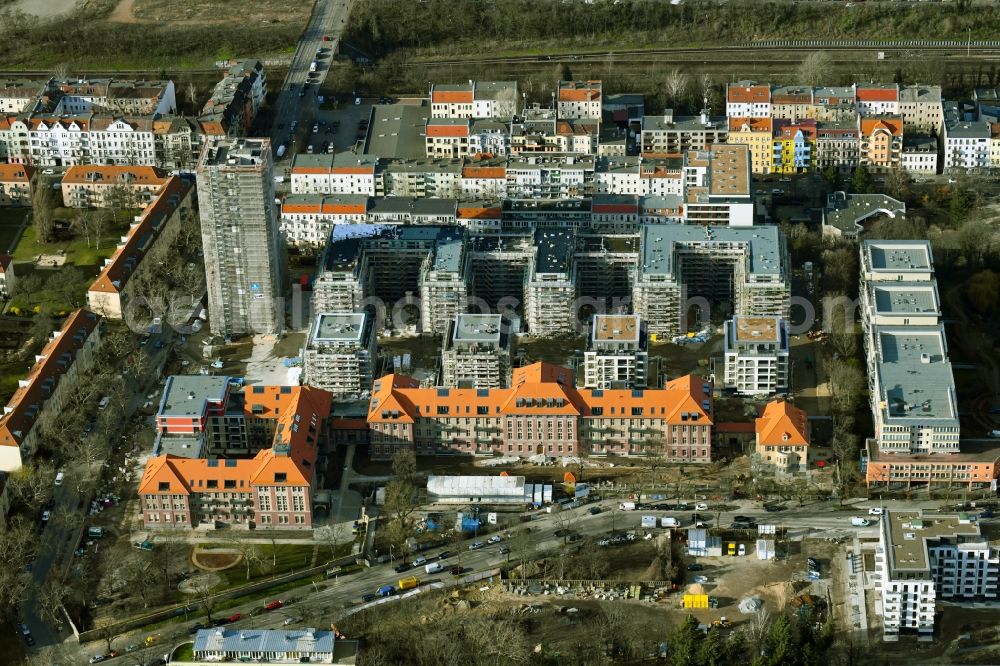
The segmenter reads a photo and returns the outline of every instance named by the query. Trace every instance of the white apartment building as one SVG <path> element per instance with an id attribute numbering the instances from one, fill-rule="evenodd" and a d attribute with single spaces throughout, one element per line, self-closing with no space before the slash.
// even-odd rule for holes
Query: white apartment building
<path id="1" fill-rule="evenodd" d="M 900 92 L 898 84 L 871 84 L 855 86 L 857 110 L 862 117 L 881 116 L 888 115 L 895 116 L 900 114 Z"/>
<path id="2" fill-rule="evenodd" d="M 430 90 L 431 118 L 511 119 L 517 113 L 518 101 L 517 81 L 470 81 L 463 84 L 433 84 Z"/>
<path id="3" fill-rule="evenodd" d="M 949 120 L 944 124 L 943 139 L 943 169 L 958 168 L 968 169 L 977 168 L 988 168 L 990 164 L 991 124 L 983 121 L 963 121 Z"/>
<path id="4" fill-rule="evenodd" d="M 376 197 L 377 189 L 376 172 L 379 160 L 370 156 L 362 156 L 348 152 L 335 155 L 320 155 L 296 154 L 293 159 L 291 173 L 291 192 L 295 194 L 358 194 Z"/>
<path id="5" fill-rule="evenodd" d="M 885 511 L 878 524 L 879 540 L 875 554 L 875 586 L 880 595 L 884 641 L 896 641 L 902 633 L 915 633 L 921 640 L 933 640 L 934 620 L 938 599 L 995 600 L 997 596 L 997 579 L 1000 574 L 1000 552 L 987 541 L 976 524 L 966 514 L 925 516 L 920 512 Z"/>
<path id="6" fill-rule="evenodd" d="M 754 118 L 772 118 L 771 85 L 758 85 L 750 81 L 741 81 L 727 85 L 726 112 L 727 117 Z"/>
<path id="7" fill-rule="evenodd" d="M 376 339 L 372 317 L 365 313 L 321 313 L 316 316 L 310 329 L 303 355 L 304 367 L 303 383 L 329 391 L 335 398 L 354 399 L 364 397 L 371 388 L 373 377 L 373 368 L 376 358 Z"/>
<path id="8" fill-rule="evenodd" d="M 1 80 L 0 85 L 0 114 L 15 114 L 20 113 L 28 109 L 29 105 L 33 105 L 42 91 L 43 83 L 39 81 L 23 80 Z"/>
<path id="9" fill-rule="evenodd" d="M 600 121 L 602 117 L 602 83 L 598 80 L 590 80 L 586 81 L 560 81 L 557 93 L 557 118 L 562 119 L 591 119 Z"/>
<path id="10" fill-rule="evenodd" d="M 928 136 L 913 135 L 904 137 L 900 163 L 901 168 L 911 173 L 931 175 L 936 174 L 938 170 L 938 147 L 936 139 Z"/>
<path id="11" fill-rule="evenodd" d="M 787 391 L 789 387 L 789 342 L 787 322 L 779 317 L 753 317 L 737 316 L 725 323 L 724 348 L 724 384 L 738 393 L 748 395 L 764 395 Z"/>
<path id="12" fill-rule="evenodd" d="M 935 282 L 930 244 L 926 241 L 867 241 L 861 244 L 862 302 L 862 320 L 867 361 L 867 372 L 876 443 L 881 453 L 901 454 L 954 453 L 959 451 L 960 426 L 952 367 L 948 359 L 946 335 L 940 320 L 940 305 Z"/>
<path id="13" fill-rule="evenodd" d="M 509 323 L 499 314 L 457 314 L 451 324 L 445 336 L 442 352 L 442 377 L 441 386 L 484 389 L 508 387 L 511 367 Z"/>
<path id="14" fill-rule="evenodd" d="M 366 219 L 368 197 L 364 195 L 352 194 L 322 195 L 308 195 L 292 194 L 285 197 L 282 202 L 279 229 L 286 242 L 291 245 L 323 247 L 329 239 L 332 228 L 337 224 L 363 224 Z"/>
<path id="15" fill-rule="evenodd" d="M 596 314 L 593 319 L 588 342 L 588 348 L 584 353 L 584 388 L 597 389 L 643 389 L 648 386 L 649 374 L 649 363 L 646 334 L 640 318 L 636 315 Z"/>

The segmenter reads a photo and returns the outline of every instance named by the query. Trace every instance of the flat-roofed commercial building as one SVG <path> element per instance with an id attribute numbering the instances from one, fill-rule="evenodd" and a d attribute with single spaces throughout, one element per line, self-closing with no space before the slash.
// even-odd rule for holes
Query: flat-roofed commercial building
<path id="1" fill-rule="evenodd" d="M 646 389 L 649 377 L 649 364 L 646 334 L 640 318 L 636 315 L 614 315 L 596 314 L 593 319 L 588 342 L 588 349 L 584 353 L 584 387 L 594 389 Z"/>
<path id="2" fill-rule="evenodd" d="M 315 316 L 309 332 L 304 353 L 304 372 L 303 383 L 329 391 L 336 398 L 347 398 L 356 399 L 363 396 L 370 390 L 376 354 L 376 339 L 372 317 L 365 313 L 322 313 Z"/>

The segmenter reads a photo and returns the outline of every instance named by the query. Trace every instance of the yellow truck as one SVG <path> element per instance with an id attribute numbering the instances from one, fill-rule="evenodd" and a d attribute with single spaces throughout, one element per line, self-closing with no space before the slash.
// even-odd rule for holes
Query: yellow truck
<path id="1" fill-rule="evenodd" d="M 731 556 L 736 556 L 737 552 L 735 543 L 728 543 L 728 555 Z"/>
<path id="2" fill-rule="evenodd" d="M 400 591 L 415 588 L 419 585 L 419 579 L 416 577 L 400 578 L 398 583 L 398 588 Z"/>

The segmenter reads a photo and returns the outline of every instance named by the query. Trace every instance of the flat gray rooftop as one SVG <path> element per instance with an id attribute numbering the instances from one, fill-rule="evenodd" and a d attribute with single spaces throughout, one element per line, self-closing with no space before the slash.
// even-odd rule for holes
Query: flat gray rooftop
<path id="1" fill-rule="evenodd" d="M 442 199 L 432 198 L 391 196 L 393 197 L 379 197 L 373 198 L 368 211 L 370 215 L 387 214 L 385 215 L 400 214 L 426 215 L 455 217 L 457 209 L 457 199 Z"/>
<path id="2" fill-rule="evenodd" d="M 874 271 L 883 271 L 898 272 L 912 270 L 925 272 L 933 269 L 931 250 L 929 241 L 923 240 L 911 240 L 907 241 L 865 241 L 864 250 L 868 258 L 867 265 Z"/>
<path id="3" fill-rule="evenodd" d="M 883 194 L 850 194 L 843 192 L 834 192 L 828 196 L 827 206 L 824 212 L 824 222 L 828 225 L 848 233 L 859 231 L 863 222 L 877 215 L 885 215 L 892 218 L 904 217 L 906 209 L 905 203 Z"/>
<path id="4" fill-rule="evenodd" d="M 890 282 L 880 283 L 872 283 L 876 309 L 877 313 L 894 314 L 909 314 L 940 313 L 940 308 L 936 282 L 909 282 L 901 284 L 894 284 Z"/>
<path id="5" fill-rule="evenodd" d="M 501 335 L 502 315 L 498 314 L 458 314 L 456 318 L 456 323 L 453 336 L 453 342 L 492 342 L 499 344 Z"/>
<path id="6" fill-rule="evenodd" d="M 202 457 L 204 438 L 204 434 L 194 435 L 173 435 L 163 436 L 158 434 L 156 442 L 154 446 L 155 455 L 170 455 L 185 458 L 198 458 Z"/>
<path id="7" fill-rule="evenodd" d="M 947 358 L 947 348 L 943 325 L 932 326 L 875 327 L 878 349 L 877 368 L 883 393 L 881 397 L 890 424 L 897 420 L 937 420 L 952 421 L 958 426 L 957 405 L 952 367 Z"/>
<path id="8" fill-rule="evenodd" d="M 574 235 L 569 231 L 553 229 L 537 229 L 535 236 L 535 244 L 537 248 L 535 267 L 535 273 L 568 273 L 574 249 Z"/>
<path id="9" fill-rule="evenodd" d="M 210 400 L 220 401 L 224 399 L 230 379 L 225 376 L 179 375 L 175 375 L 168 378 L 159 410 L 158 416 L 199 416 L 205 411 L 205 403 Z"/>
<path id="10" fill-rule="evenodd" d="M 364 153 L 380 157 L 413 158 L 426 157 L 424 128 L 430 115 L 430 106 L 426 104 L 418 105 L 391 104 L 374 106 L 374 117 L 368 130 L 368 140 Z"/>
<path id="11" fill-rule="evenodd" d="M 642 236 L 642 259 L 641 272 L 656 275 L 675 275 L 676 269 L 674 263 L 677 250 L 685 246 L 696 246 L 709 247 L 715 245 L 722 251 L 730 252 L 736 246 L 744 249 L 750 274 L 784 276 L 782 261 L 783 237 L 778 227 L 772 225 L 759 227 L 741 227 L 663 224 L 659 225 L 643 225 Z"/>
<path id="12" fill-rule="evenodd" d="M 456 273 L 460 272 L 462 265 L 462 259 L 464 252 L 464 237 L 459 229 L 453 231 L 441 236 L 435 246 L 432 264 L 432 270 L 445 272 Z"/>
<path id="13" fill-rule="evenodd" d="M 362 313 L 323 313 L 316 316 L 310 342 L 326 341 L 362 343 L 366 314 Z"/>

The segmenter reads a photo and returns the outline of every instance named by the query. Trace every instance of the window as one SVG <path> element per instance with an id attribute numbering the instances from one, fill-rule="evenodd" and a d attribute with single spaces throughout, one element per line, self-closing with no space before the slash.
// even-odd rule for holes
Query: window
<path id="1" fill-rule="evenodd" d="M 276 472 L 274 476 L 274 483 L 287 483 L 287 474 L 280 472 Z"/>
<path id="2" fill-rule="evenodd" d="M 158 485 L 158 490 L 161 492 L 168 492 L 170 489 L 170 483 L 168 482 L 160 482 Z"/>

